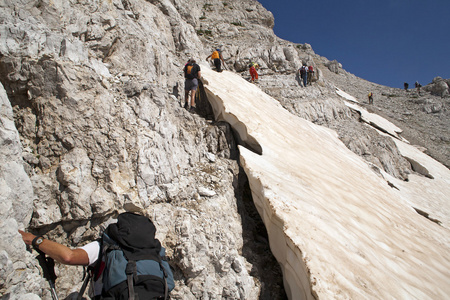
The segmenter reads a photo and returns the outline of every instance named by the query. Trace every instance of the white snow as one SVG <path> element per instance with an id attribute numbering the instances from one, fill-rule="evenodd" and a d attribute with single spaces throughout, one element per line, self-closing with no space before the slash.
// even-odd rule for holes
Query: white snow
<path id="1" fill-rule="evenodd" d="M 340 96 L 346 99 L 347 100 L 357 103 L 359 103 L 359 101 L 353 96 L 343 91 L 338 88 L 336 88 L 336 93 Z"/>
<path id="2" fill-rule="evenodd" d="M 249 179 L 254 201 L 268 231 L 271 250 L 282 267 L 286 291 L 290 299 L 448 299 L 450 292 L 450 237 L 448 228 L 449 204 L 449 170 L 437 166 L 435 161 L 429 161 L 402 144 L 401 151 L 419 161 L 425 166 L 435 179 L 425 178 L 431 184 L 424 186 L 420 175 L 407 182 L 395 182 L 401 191 L 389 186 L 386 180 L 375 174 L 361 158 L 346 148 L 339 140 L 335 132 L 313 124 L 289 113 L 275 100 L 236 74 L 226 71 L 218 73 L 203 65 L 202 71 L 204 85 L 217 119 L 228 121 L 253 151 L 240 146 L 241 163 Z M 440 226 L 417 213 L 413 208 L 413 204 L 441 220 L 446 227 Z M 389 132 L 400 132 L 395 128 Z"/>

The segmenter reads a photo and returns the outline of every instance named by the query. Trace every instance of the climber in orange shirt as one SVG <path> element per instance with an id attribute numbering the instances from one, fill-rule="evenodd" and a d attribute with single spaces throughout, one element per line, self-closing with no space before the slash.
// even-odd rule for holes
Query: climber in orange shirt
<path id="1" fill-rule="evenodd" d="M 225 63 L 222 56 L 221 51 L 218 47 L 213 53 L 206 58 L 207 61 L 210 57 L 213 61 L 217 72 L 222 72 L 221 65 L 221 61 L 225 66 Z"/>

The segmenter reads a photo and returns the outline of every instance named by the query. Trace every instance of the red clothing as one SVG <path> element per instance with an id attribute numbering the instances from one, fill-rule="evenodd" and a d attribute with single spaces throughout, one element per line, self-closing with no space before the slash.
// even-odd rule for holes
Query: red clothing
<path id="1" fill-rule="evenodd" d="M 249 72 L 250 70 L 251 79 L 253 82 L 256 78 L 257 81 L 258 77 L 258 74 L 254 66 L 252 66 L 251 68 L 250 66 Z"/>

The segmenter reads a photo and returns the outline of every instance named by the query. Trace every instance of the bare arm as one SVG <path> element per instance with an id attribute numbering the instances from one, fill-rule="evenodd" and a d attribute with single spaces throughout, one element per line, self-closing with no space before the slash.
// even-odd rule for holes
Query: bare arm
<path id="1" fill-rule="evenodd" d="M 39 250 L 40 250 L 52 258 L 61 263 L 69 265 L 89 265 L 89 258 L 87 253 L 82 249 L 71 249 L 61 244 L 52 241 L 45 239 L 39 246 Z M 30 233 L 19 230 L 23 240 L 26 244 L 31 246 L 33 240 L 36 236 Z"/>

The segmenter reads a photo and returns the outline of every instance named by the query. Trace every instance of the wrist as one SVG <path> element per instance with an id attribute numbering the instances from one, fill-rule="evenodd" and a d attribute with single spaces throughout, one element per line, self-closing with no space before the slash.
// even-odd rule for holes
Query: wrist
<path id="1" fill-rule="evenodd" d="M 39 236 L 35 236 L 34 239 L 33 239 L 31 244 L 32 246 L 35 250 L 39 250 L 39 246 L 43 241 L 44 239 L 42 235 L 37 235 Z"/>

